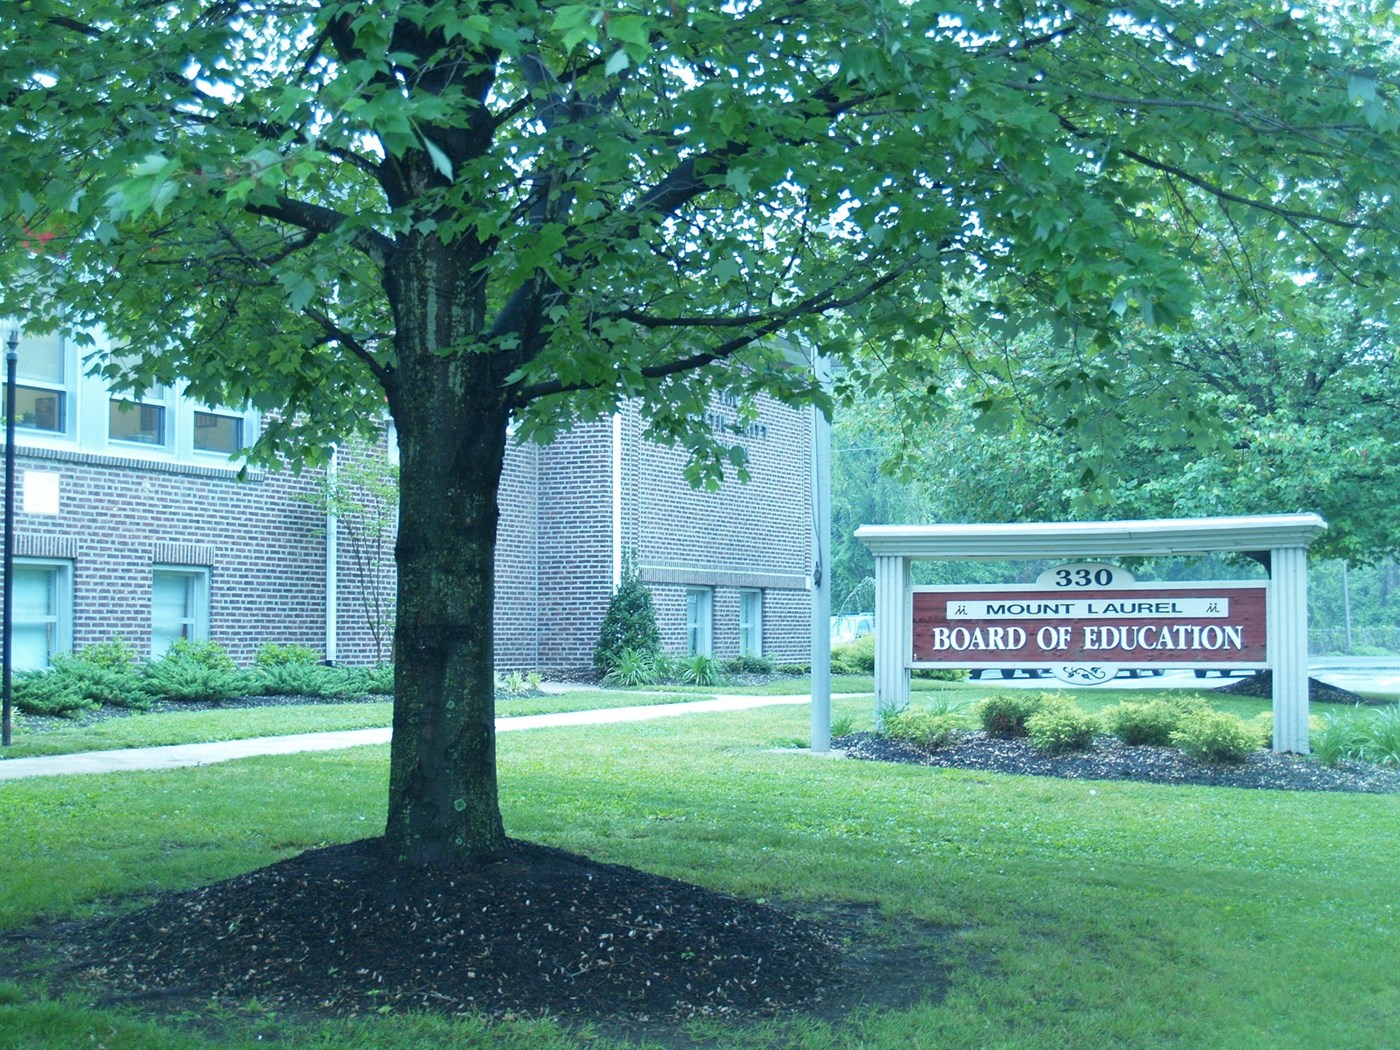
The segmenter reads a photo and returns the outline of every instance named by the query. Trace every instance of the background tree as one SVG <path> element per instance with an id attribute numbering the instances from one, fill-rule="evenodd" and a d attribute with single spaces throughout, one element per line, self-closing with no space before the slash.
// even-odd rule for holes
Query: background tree
<path id="1" fill-rule="evenodd" d="M 388 405 L 400 436 L 403 500 L 397 549 L 396 694 L 386 840 L 397 859 L 444 864 L 496 857 L 505 849 L 494 756 L 491 622 L 497 491 L 510 421 L 537 439 L 634 399 L 654 439 L 687 445 L 698 481 L 743 458 L 730 439 L 699 424 L 710 396 L 723 390 L 748 406 L 761 388 L 793 401 L 818 397 L 805 376 L 780 364 L 762 341 L 779 330 L 816 341 L 839 359 L 853 344 L 821 333 L 821 318 L 840 310 L 886 362 L 874 390 L 925 372 L 920 346 L 956 329 L 947 290 L 981 278 L 1006 291 L 988 310 L 1026 325 L 1046 310 L 1087 332 L 1107 333 L 1123 317 L 1157 323 L 1186 316 L 1192 291 L 1182 272 L 1204 208 L 1225 226 L 1351 281 L 1358 299 L 1380 302 L 1394 267 L 1395 90 L 1390 8 L 1374 3 L 1264 9 L 1251 1 L 948 5 L 914 0 L 737 0 L 733 4 L 474 0 L 114 5 L 104 0 L 16 0 L 0 29 L 0 123 L 6 134 L 4 309 L 35 327 L 101 325 L 141 355 L 127 376 L 136 385 L 185 377 L 194 398 L 278 408 L 258 451 L 311 456 Z M 897 294 L 916 295 L 933 310 L 894 309 Z M 1088 345 L 1106 355 L 1113 343 L 1100 333 Z"/>
<path id="2" fill-rule="evenodd" d="M 377 664 L 391 660 L 395 597 L 389 574 L 399 514 L 400 493 L 398 468 L 389 462 L 381 445 L 354 437 L 338 450 L 331 467 L 319 478 L 316 490 L 305 497 L 321 514 L 334 516 L 338 535 L 343 538 L 354 598 L 374 650 Z"/>

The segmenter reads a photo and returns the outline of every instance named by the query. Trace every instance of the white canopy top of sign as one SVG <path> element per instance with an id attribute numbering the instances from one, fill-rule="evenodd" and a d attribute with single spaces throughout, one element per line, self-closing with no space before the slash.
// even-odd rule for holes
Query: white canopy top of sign
<path id="1" fill-rule="evenodd" d="M 1328 527 L 1325 521 L 1314 513 L 1159 520 L 993 524 L 865 525 L 856 530 L 856 536 L 876 555 L 896 555 L 914 559 L 1005 559 L 1080 556 L 1164 556 L 1202 554 L 1221 551 L 1248 552 L 1307 546 Z"/>

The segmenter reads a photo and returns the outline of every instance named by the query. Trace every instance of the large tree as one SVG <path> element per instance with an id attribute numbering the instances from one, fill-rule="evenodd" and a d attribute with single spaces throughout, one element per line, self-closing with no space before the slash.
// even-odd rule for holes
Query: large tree
<path id="1" fill-rule="evenodd" d="M 134 386 L 185 376 L 195 397 L 276 408 L 258 453 L 296 455 L 366 423 L 387 400 L 402 446 L 396 694 L 387 839 L 396 858 L 441 864 L 493 857 L 505 848 L 494 763 L 491 610 L 497 490 L 510 420 L 536 438 L 635 400 L 656 438 L 689 444 L 701 479 L 739 456 L 698 422 L 714 392 L 812 397 L 809 380 L 763 346 L 774 332 L 817 339 L 821 317 L 838 309 L 893 362 L 918 367 L 908 339 L 948 331 L 947 316 L 899 309 L 901 291 L 935 302 L 942 288 L 980 276 L 1017 291 L 988 309 L 1027 318 L 1038 303 L 1076 324 L 1107 331 L 1120 316 L 1162 322 L 1185 315 L 1191 290 L 1181 274 L 1202 206 L 1372 295 L 1394 271 L 1397 116 L 1389 4 L 1129 3 L 929 3 L 922 0 L 739 0 L 726 3 L 512 0 L 10 0 L 0 30 L 0 118 L 6 135 L 4 309 L 32 326 L 103 327 L 128 348 L 119 371 Z"/>

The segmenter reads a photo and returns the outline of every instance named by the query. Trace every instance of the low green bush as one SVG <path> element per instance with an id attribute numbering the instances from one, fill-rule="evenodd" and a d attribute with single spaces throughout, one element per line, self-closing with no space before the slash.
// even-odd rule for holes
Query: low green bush
<path id="1" fill-rule="evenodd" d="M 850 642 L 834 646 L 831 651 L 831 671 L 836 674 L 861 675 L 874 673 L 875 653 L 875 635 L 869 634 Z"/>
<path id="2" fill-rule="evenodd" d="M 45 670 L 15 672 L 12 681 L 12 696 L 15 707 L 21 712 L 36 715 L 75 717 L 84 711 L 94 708 L 96 704 L 84 695 L 80 685 L 72 676 Z"/>
<path id="3" fill-rule="evenodd" d="M 173 643 L 164 656 L 153 662 L 171 659 L 188 661 L 213 670 L 234 673 L 237 669 L 225 646 L 218 642 L 209 640 L 191 640 L 182 638 Z"/>
<path id="4" fill-rule="evenodd" d="M 891 739 L 901 741 L 926 750 L 936 750 L 956 741 L 963 726 L 960 718 L 952 713 L 907 708 L 900 711 L 887 712 L 883 717 L 883 734 Z"/>
<path id="5" fill-rule="evenodd" d="M 364 667 L 347 668 L 354 686 L 353 695 L 381 695 L 392 696 L 394 692 L 394 668 L 392 664 L 385 663 Z"/>
<path id="6" fill-rule="evenodd" d="M 1250 753 L 1259 749 L 1258 731 L 1250 727 L 1236 714 L 1203 709 L 1185 715 L 1171 736 L 1171 743 L 1192 759 L 1214 764 L 1237 764 L 1243 762 Z"/>
<path id="7" fill-rule="evenodd" d="M 264 670 L 285 665 L 320 665 L 323 661 L 322 655 L 313 648 L 296 644 L 284 644 L 272 642 L 265 642 L 256 649 L 254 661 L 256 666 Z"/>
<path id="8" fill-rule="evenodd" d="M 969 675 L 969 670 L 961 668 L 916 668 L 911 671 L 911 677 L 926 680 L 951 681 L 962 681 L 967 679 Z"/>
<path id="9" fill-rule="evenodd" d="M 1100 718 L 1105 731 L 1128 745 L 1165 747 L 1171 745 L 1171 734 L 1177 729 L 1184 714 L 1182 707 L 1164 700 L 1154 700 L 1147 702 L 1123 702 L 1101 711 Z"/>
<path id="10" fill-rule="evenodd" d="M 1098 719 L 1066 700 L 1062 702 L 1045 702 L 1025 719 L 1025 732 L 1031 743 L 1039 750 L 1052 754 L 1089 750 L 1099 727 Z"/>
<path id="11" fill-rule="evenodd" d="M 339 698 L 363 694 L 358 676 L 353 669 L 329 666 L 316 662 L 310 663 L 290 660 L 260 666 L 254 677 L 261 695 L 305 696 L 327 698 Z"/>
<path id="12" fill-rule="evenodd" d="M 110 661 L 101 656 L 95 661 L 89 660 L 88 654 L 92 646 L 75 656 L 56 654 L 52 660 L 52 669 L 48 674 L 66 679 L 74 684 L 84 697 L 96 704 L 123 707 L 140 710 L 150 706 L 156 699 L 146 687 L 142 671 L 133 658 L 129 663 Z"/>
<path id="13" fill-rule="evenodd" d="M 221 701 L 257 692 L 261 686 L 255 677 L 238 670 L 222 646 L 213 642 L 189 642 L 181 639 L 175 643 L 164 656 L 145 665 L 142 678 L 144 688 L 158 698 L 187 702 Z"/>
<path id="14" fill-rule="evenodd" d="M 1050 694 L 1038 693 L 1006 692 L 989 696 L 978 703 L 974 711 L 988 737 L 1000 738 L 1021 737 L 1026 735 L 1026 723 L 1029 717 L 1045 704 Z"/>
<path id="15" fill-rule="evenodd" d="M 774 672 L 775 666 L 773 660 L 764 657 L 751 655 L 743 655 L 725 659 L 722 664 L 724 671 L 731 674 L 770 674 Z"/>
<path id="16" fill-rule="evenodd" d="M 800 676 L 809 674 L 811 670 L 810 664 L 784 664 L 777 667 L 777 673 L 794 676 Z"/>

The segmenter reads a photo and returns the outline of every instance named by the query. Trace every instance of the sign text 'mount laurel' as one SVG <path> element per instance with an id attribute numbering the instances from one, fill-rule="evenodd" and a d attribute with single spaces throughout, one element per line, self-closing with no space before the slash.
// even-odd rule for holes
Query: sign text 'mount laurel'
<path id="1" fill-rule="evenodd" d="M 1036 586 L 988 588 L 916 588 L 913 597 L 913 665 L 995 667 L 1054 666 L 1081 661 L 1135 665 L 1263 665 L 1267 659 L 1266 584 L 1148 584 L 1133 582 L 1129 587 L 1075 592 L 1072 596 L 1045 591 Z"/>

